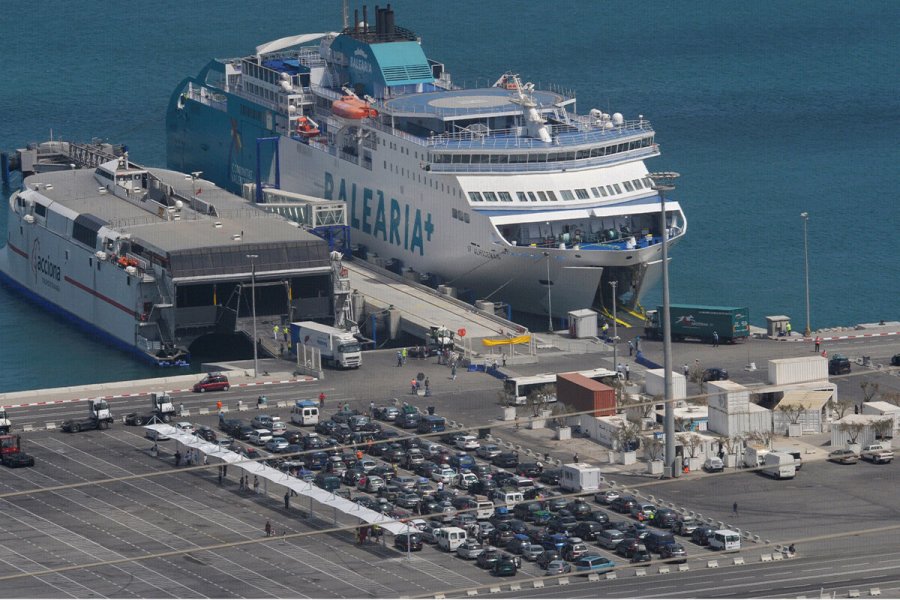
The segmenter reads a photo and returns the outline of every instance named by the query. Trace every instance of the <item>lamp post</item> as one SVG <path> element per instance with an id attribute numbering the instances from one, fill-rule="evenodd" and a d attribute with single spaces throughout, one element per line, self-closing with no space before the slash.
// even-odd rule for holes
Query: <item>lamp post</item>
<path id="1" fill-rule="evenodd" d="M 668 231 L 665 207 L 665 193 L 674 190 L 674 180 L 680 176 L 678 172 L 658 172 L 649 175 L 655 185 L 651 188 L 658 192 L 660 200 L 660 215 L 663 292 L 663 312 L 660 316 L 663 326 L 665 401 L 664 426 L 665 438 L 665 453 L 666 469 L 668 476 L 673 478 L 677 477 L 680 470 L 676 464 L 675 445 L 674 407 L 672 377 L 672 362 L 671 339 L 669 285 L 667 250 L 668 240 Z"/>
<path id="2" fill-rule="evenodd" d="M 807 338 L 811 336 L 810 315 L 809 273 L 808 246 L 808 240 L 807 229 L 809 216 L 807 212 L 802 212 L 800 215 L 803 220 L 804 242 L 805 283 L 806 325 L 804 335 Z"/>
<path id="3" fill-rule="evenodd" d="M 247 257 L 251 262 L 251 290 L 252 298 L 251 302 L 252 310 L 253 347 L 254 367 L 254 378 L 258 377 L 258 344 L 255 299 L 255 260 L 259 256 L 255 254 L 248 254 Z"/>
<path id="4" fill-rule="evenodd" d="M 613 341 L 614 363 L 616 370 L 618 370 L 617 353 L 617 345 L 618 341 L 617 328 L 617 298 L 616 294 L 617 290 L 617 281 L 614 280 L 609 282 L 612 287 L 613 313 Z"/>
<path id="5" fill-rule="evenodd" d="M 550 274 L 550 253 L 546 251 L 543 253 L 547 260 L 546 264 L 547 270 L 546 282 L 548 295 L 548 331 L 553 332 L 552 311 L 552 296 Z"/>

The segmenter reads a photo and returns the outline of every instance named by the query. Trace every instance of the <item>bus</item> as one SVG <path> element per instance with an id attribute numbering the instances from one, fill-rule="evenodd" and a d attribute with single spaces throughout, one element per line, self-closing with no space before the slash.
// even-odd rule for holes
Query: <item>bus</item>
<path id="1" fill-rule="evenodd" d="M 504 391 L 508 398 L 512 399 L 515 405 L 524 405 L 529 394 L 537 390 L 548 389 L 548 397 L 545 402 L 556 402 L 556 373 L 547 373 L 530 376 L 511 377 L 504 380 Z M 610 385 L 618 378 L 617 373 L 608 369 L 598 368 L 589 370 L 579 371 L 577 373 L 595 381 Z"/>

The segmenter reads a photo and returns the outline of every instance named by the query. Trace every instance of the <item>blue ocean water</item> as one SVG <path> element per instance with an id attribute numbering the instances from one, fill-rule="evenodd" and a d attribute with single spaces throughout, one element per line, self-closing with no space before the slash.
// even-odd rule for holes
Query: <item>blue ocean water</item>
<path id="1" fill-rule="evenodd" d="M 649 168 L 681 172 L 674 194 L 686 211 L 690 234 L 672 251 L 671 285 L 673 301 L 749 305 L 753 323 L 762 324 L 766 314 L 791 314 L 799 330 L 805 320 L 802 211 L 809 213 L 811 319 L 813 328 L 899 318 L 900 268 L 898 264 L 900 213 L 893 195 L 900 189 L 900 96 L 897 84 L 899 3 L 887 1 L 859 3 L 825 0 L 776 3 L 572 1 L 563 6 L 517 0 L 392 1 L 398 23 L 421 34 L 427 55 L 445 63 L 458 84 L 489 84 L 509 69 L 529 81 L 567 86 L 578 93 L 580 113 L 595 107 L 634 118 L 640 113 L 653 122 L 663 154 Z M 183 77 L 196 74 L 209 58 L 248 54 L 258 44 L 284 36 L 339 28 L 341 2 L 278 0 L 249 3 L 237 0 L 202 3 L 150 0 L 124 7 L 97 0 L 32 2 L 6 0 L 0 24 L 0 47 L 3 57 L 0 84 L 0 149 L 9 150 L 53 136 L 78 141 L 97 137 L 128 144 L 135 160 L 152 165 L 165 165 L 164 114 L 170 94 Z M 0 288 L 0 391 L 145 377 L 156 373 Z M 6 209 L 0 210 L 0 230 L 5 230 Z M 653 306 L 660 294 L 653 292 L 644 304 Z"/>

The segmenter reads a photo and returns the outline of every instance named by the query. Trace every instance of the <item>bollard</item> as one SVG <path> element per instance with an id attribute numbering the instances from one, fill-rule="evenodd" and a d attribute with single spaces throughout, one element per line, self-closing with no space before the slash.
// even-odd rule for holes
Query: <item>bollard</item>
<path id="1" fill-rule="evenodd" d="M 681 572 L 686 572 L 690 570 L 690 568 L 688 564 L 680 564 L 678 567 L 678 571 Z"/>
<path id="2" fill-rule="evenodd" d="M 535 580 L 533 583 L 533 588 L 535 589 L 539 589 L 544 588 L 544 581 L 542 580 Z"/>
<path id="3" fill-rule="evenodd" d="M 719 566 L 718 560 L 711 560 L 707 561 L 707 568 L 718 568 Z"/>
<path id="4" fill-rule="evenodd" d="M 617 579 L 617 573 L 613 571 L 611 572 L 606 573 L 606 579 L 608 580 L 612 580 Z"/>
<path id="5" fill-rule="evenodd" d="M 647 575 L 647 572 L 645 568 L 639 568 L 635 569 L 635 576 L 638 577 L 643 577 Z"/>
<path id="6" fill-rule="evenodd" d="M 588 581 L 590 582 L 594 582 L 599 581 L 600 578 L 598 573 L 590 573 L 588 576 Z"/>
<path id="7" fill-rule="evenodd" d="M 661 575 L 670 573 L 670 567 L 664 566 L 660 566 L 657 572 Z"/>
<path id="8" fill-rule="evenodd" d="M 733 563 L 735 566 L 744 565 L 745 561 L 743 557 L 738 557 L 734 558 Z"/>

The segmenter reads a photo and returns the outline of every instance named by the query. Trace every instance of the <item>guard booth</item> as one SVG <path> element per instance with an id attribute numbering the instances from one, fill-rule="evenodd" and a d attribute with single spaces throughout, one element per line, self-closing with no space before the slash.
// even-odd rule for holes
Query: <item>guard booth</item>
<path id="1" fill-rule="evenodd" d="M 579 339 L 583 338 L 596 337 L 597 333 L 598 313 L 590 309 L 581 309 L 568 312 L 568 329 L 570 337 Z"/>
<path id="2" fill-rule="evenodd" d="M 786 325 L 791 321 L 790 317 L 783 315 L 776 316 L 767 316 L 765 317 L 767 324 L 767 333 L 768 337 L 773 338 L 780 337 L 784 335 L 786 331 Z"/>

